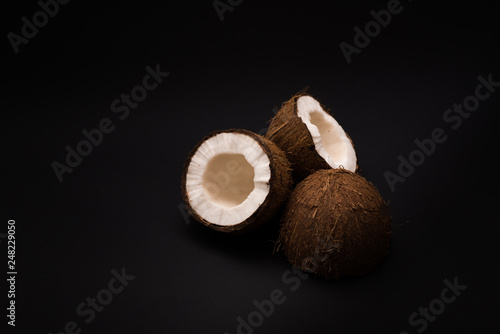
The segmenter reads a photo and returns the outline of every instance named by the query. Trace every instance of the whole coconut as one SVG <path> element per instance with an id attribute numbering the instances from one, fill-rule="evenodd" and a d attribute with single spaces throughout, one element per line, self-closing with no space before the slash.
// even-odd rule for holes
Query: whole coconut
<path id="1" fill-rule="evenodd" d="M 375 187 L 360 175 L 343 169 L 328 169 L 315 172 L 299 183 L 292 193 L 286 205 L 282 220 L 278 245 L 284 252 L 290 263 L 304 271 L 313 273 L 328 279 L 350 276 L 360 276 L 374 269 L 382 260 L 388 252 L 391 232 L 391 219 L 388 208 Z"/>

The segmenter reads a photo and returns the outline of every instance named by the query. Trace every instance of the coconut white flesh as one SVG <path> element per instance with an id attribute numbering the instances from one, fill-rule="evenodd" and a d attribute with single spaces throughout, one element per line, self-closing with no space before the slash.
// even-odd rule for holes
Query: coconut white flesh
<path id="1" fill-rule="evenodd" d="M 193 156 L 189 165 L 186 177 L 186 190 L 191 207 L 204 219 L 213 224 L 227 226 L 239 224 L 251 216 L 265 200 L 269 192 L 269 181 L 271 176 L 270 163 L 268 156 L 254 139 L 244 134 L 236 133 L 220 133 L 203 142 Z"/>
<path id="2" fill-rule="evenodd" d="M 355 152 L 351 142 L 343 129 L 334 118 L 323 110 L 319 102 L 309 96 L 301 96 L 297 102 L 297 107 L 298 115 L 306 126 L 312 137 L 317 153 L 333 168 L 338 168 L 342 167 L 353 172 L 356 170 L 357 160 Z"/>

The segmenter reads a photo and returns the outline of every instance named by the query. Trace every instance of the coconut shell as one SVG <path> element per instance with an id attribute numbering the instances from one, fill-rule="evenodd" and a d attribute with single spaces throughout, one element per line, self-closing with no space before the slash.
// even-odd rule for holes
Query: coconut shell
<path id="1" fill-rule="evenodd" d="M 303 96 L 311 96 L 305 92 L 299 92 L 289 100 L 283 103 L 276 115 L 272 118 L 265 137 L 273 141 L 285 154 L 292 166 L 294 179 L 297 183 L 309 175 L 318 170 L 332 168 L 317 152 L 312 137 L 307 128 L 297 113 L 297 100 Z M 346 135 L 349 139 L 354 147 L 351 137 L 346 132 Z M 329 114 L 328 109 L 321 105 L 324 111 Z M 357 166 L 356 171 L 360 168 Z"/>
<path id="2" fill-rule="evenodd" d="M 245 233 L 253 230 L 272 219 L 282 206 L 290 194 L 292 186 L 292 172 L 290 164 L 285 155 L 273 142 L 257 134 L 247 130 L 241 129 L 224 130 L 214 131 L 206 136 L 193 148 L 184 164 L 181 182 L 181 191 L 183 199 L 188 210 L 195 220 L 215 230 L 230 233 Z M 186 189 L 186 180 L 188 168 L 192 158 L 200 146 L 208 139 L 220 133 L 238 133 L 247 135 L 254 139 L 260 146 L 269 158 L 271 175 L 269 181 L 270 189 L 264 201 L 260 206 L 251 216 L 241 223 L 234 225 L 224 226 L 211 223 L 200 216 L 191 206 Z"/>
<path id="3" fill-rule="evenodd" d="M 391 219 L 388 207 L 375 187 L 360 175 L 343 169 L 331 169 L 317 171 L 298 184 L 292 192 L 284 210 L 278 243 L 278 249 L 282 249 L 291 264 L 304 271 L 313 273 L 327 279 L 362 275 L 374 269 L 388 253 L 391 231 Z"/>

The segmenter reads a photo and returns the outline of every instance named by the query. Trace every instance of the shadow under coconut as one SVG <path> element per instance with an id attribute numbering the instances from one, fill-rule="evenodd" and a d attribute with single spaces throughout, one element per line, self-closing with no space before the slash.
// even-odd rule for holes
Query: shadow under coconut
<path id="1" fill-rule="evenodd" d="M 192 222 L 189 226 L 187 230 L 193 242 L 222 253 L 228 256 L 233 256 L 243 260 L 254 260 L 262 258 L 269 258 L 273 256 L 276 241 L 279 235 L 279 219 L 275 218 L 252 231 L 242 234 L 233 234 L 216 231 L 197 222 Z"/>

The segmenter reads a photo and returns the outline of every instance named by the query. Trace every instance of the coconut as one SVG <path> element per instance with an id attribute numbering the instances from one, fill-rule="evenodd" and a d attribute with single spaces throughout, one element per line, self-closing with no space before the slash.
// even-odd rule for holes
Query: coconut
<path id="1" fill-rule="evenodd" d="M 272 119 L 265 137 L 271 140 L 284 151 L 293 168 L 293 176 L 296 181 L 300 181 L 315 171 L 320 169 L 343 168 L 354 172 L 357 168 L 357 159 L 352 140 L 338 123 L 318 101 L 302 91 L 283 104 L 279 111 Z"/>
<path id="2" fill-rule="evenodd" d="M 360 175 L 343 169 L 330 169 L 317 171 L 299 183 L 292 192 L 284 210 L 278 242 L 278 249 L 282 249 L 291 264 L 304 271 L 316 274 L 327 279 L 362 275 L 374 269 L 382 260 L 388 252 L 391 230 L 391 219 L 388 208 L 375 187 Z"/>
<path id="3" fill-rule="evenodd" d="M 224 131 L 216 131 L 209 134 L 196 145 L 189 155 L 184 165 L 181 186 L 182 196 L 191 215 L 199 222 L 215 230 L 226 232 L 247 232 L 270 220 L 277 212 L 288 196 L 291 190 L 292 180 L 290 164 L 281 150 L 269 140 L 250 131 L 239 129 L 231 129 Z"/>

